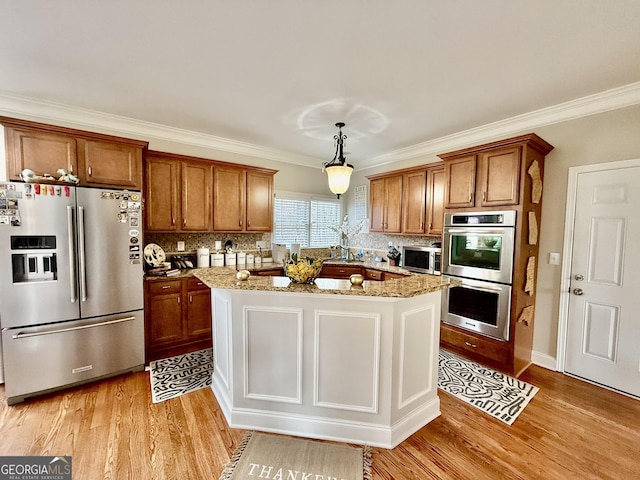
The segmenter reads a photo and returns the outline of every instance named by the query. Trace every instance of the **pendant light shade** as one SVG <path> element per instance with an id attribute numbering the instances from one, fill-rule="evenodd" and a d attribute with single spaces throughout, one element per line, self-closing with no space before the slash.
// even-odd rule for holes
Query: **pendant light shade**
<path id="1" fill-rule="evenodd" d="M 327 172 L 329 188 L 338 198 L 348 190 L 351 174 L 353 171 L 353 166 L 346 163 L 346 159 L 343 152 L 344 141 L 347 137 L 343 135 L 341 129 L 345 124 L 341 122 L 335 124 L 339 129 L 338 134 L 334 136 L 336 143 L 336 152 L 332 161 L 323 164 L 323 169 Z"/>

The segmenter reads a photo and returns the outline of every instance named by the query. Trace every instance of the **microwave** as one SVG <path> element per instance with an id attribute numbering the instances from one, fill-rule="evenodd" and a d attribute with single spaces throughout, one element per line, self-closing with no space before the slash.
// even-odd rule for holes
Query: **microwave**
<path id="1" fill-rule="evenodd" d="M 407 270 L 417 273 L 440 275 L 441 249 L 437 247 L 419 246 L 403 246 L 402 253 L 402 266 Z"/>

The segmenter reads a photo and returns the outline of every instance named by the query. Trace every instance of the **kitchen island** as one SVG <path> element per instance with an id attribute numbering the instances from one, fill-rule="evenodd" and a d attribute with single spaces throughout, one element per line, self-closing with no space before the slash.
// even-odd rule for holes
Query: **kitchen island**
<path id="1" fill-rule="evenodd" d="M 229 425 L 235 428 L 251 429 L 392 448 L 440 414 L 437 392 L 437 375 L 441 290 L 450 286 L 449 279 L 440 276 L 414 275 L 383 281 L 365 281 L 362 286 L 352 286 L 348 280 L 318 278 L 313 285 L 294 284 L 286 277 L 252 277 L 245 281 L 236 280 L 234 269 L 218 268 L 196 269 L 193 273 L 211 288 L 213 321 L 214 369 L 212 388 Z"/>

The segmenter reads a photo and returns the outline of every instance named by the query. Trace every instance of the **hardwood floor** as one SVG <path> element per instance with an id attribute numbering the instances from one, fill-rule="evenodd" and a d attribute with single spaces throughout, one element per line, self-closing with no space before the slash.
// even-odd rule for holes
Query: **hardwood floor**
<path id="1" fill-rule="evenodd" d="M 373 461 L 374 479 L 563 479 L 567 478 L 594 479 L 638 478 L 640 474 L 640 401 L 599 388 L 555 372 L 532 366 L 520 378 L 541 387 L 539 392 L 511 427 L 440 391 L 442 415 L 392 450 L 374 449 Z M 135 479 L 217 479 L 245 431 L 229 429 L 209 388 L 158 404 L 152 404 L 148 372 L 137 372 L 34 399 L 8 408 L 4 396 L 4 386 L 0 387 L 0 455 L 72 455 L 74 479 Z"/>

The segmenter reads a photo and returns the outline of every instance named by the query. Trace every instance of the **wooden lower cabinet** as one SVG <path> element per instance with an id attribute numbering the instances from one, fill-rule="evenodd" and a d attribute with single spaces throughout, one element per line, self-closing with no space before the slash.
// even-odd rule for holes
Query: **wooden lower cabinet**
<path id="1" fill-rule="evenodd" d="M 343 265 L 323 265 L 321 272 L 319 276 L 322 278 L 347 279 L 353 274 L 363 274 L 363 267 L 358 265 L 359 266 Z"/>
<path id="2" fill-rule="evenodd" d="M 512 348 L 510 343 L 471 333 L 468 331 L 461 329 L 442 323 L 440 331 L 441 335 L 441 346 L 447 350 L 461 355 L 477 362 L 481 364 L 493 367 L 499 370 L 504 371 L 507 365 L 511 364 Z M 505 372 L 514 375 L 514 371 Z"/>
<path id="3" fill-rule="evenodd" d="M 147 362 L 205 348 L 212 347 L 212 321 L 210 289 L 201 281 L 194 277 L 176 279 L 150 280 L 145 281 L 145 346 Z"/>

